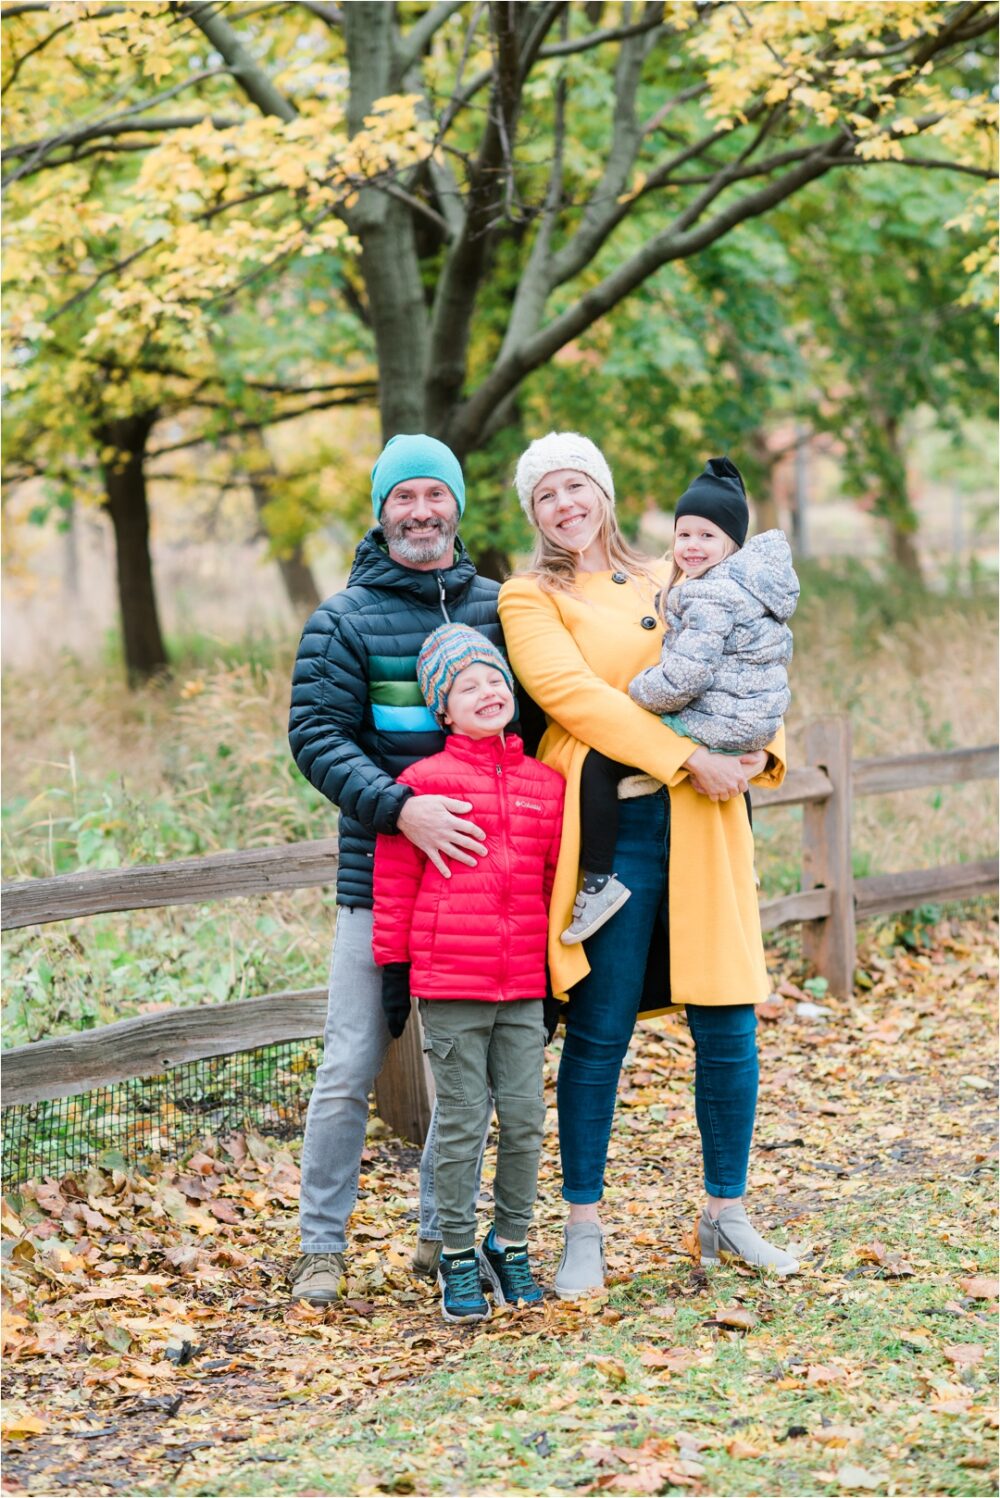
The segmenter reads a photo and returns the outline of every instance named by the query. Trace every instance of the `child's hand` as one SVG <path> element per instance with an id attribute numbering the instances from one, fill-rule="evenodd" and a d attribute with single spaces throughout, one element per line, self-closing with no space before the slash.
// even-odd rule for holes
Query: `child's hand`
<path id="1" fill-rule="evenodd" d="M 407 961 L 386 964 L 382 970 L 382 1007 L 390 1033 L 393 1038 L 399 1038 L 404 1032 L 410 1013 L 410 965 Z"/>

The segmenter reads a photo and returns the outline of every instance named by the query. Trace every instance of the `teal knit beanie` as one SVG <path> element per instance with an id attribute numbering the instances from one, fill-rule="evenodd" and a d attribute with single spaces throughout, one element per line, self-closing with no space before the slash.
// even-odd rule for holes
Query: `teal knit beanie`
<path id="1" fill-rule="evenodd" d="M 410 479 L 438 479 L 448 487 L 456 499 L 460 517 L 465 511 L 465 486 L 460 463 L 449 447 L 437 439 L 425 434 L 399 434 L 389 440 L 372 469 L 372 500 L 375 517 L 379 520 L 384 500 L 395 485 Z"/>

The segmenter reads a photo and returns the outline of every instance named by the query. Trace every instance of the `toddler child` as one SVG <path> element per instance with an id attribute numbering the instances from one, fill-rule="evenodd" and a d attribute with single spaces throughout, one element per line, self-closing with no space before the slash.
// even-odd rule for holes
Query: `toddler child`
<path id="1" fill-rule="evenodd" d="M 427 707 L 450 733 L 443 751 L 407 767 L 398 779 L 417 793 L 443 795 L 472 803 L 469 815 L 486 834 L 486 853 L 472 868 L 455 862 L 446 878 L 405 836 L 379 835 L 374 866 L 374 958 L 383 968 L 383 1006 L 391 1034 L 400 1036 L 409 1016 L 411 994 L 418 999 L 426 1051 L 436 1087 L 438 1117 L 435 1188 L 443 1241 L 438 1275 L 445 1321 L 483 1321 L 489 1314 L 483 1283 L 498 1304 L 537 1304 L 543 1297 L 531 1269 L 526 1242 L 535 1199 L 545 1110 L 542 1086 L 547 915 L 561 832 L 564 783 L 559 773 L 525 755 L 521 739 L 504 731 L 514 715 L 513 678 L 506 659 L 482 634 L 466 626 L 446 623 L 428 637 L 417 659 L 417 679 Z M 499 1123 L 494 1221 L 479 1252 L 475 1252 L 477 1160 L 491 1109 L 491 1089 Z"/>
<path id="2" fill-rule="evenodd" d="M 784 533 L 773 529 L 745 541 L 750 516 L 742 476 L 729 458 L 711 458 L 676 506 L 672 574 L 657 603 L 666 628 L 660 662 L 635 676 L 628 694 L 679 733 L 715 752 L 739 755 L 762 749 L 775 736 L 790 699 L 786 669 L 792 657 L 792 635 L 787 623 L 795 608 L 800 589 Z M 574 944 L 591 937 L 628 900 L 630 892 L 611 871 L 618 828 L 617 801 L 622 778 L 637 773 L 591 750 L 584 760 L 581 782 L 581 845 L 582 887 L 562 943 Z"/>

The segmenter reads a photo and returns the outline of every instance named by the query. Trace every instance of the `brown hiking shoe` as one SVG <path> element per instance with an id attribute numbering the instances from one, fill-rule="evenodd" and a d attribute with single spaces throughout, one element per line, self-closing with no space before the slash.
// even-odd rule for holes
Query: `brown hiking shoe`
<path id="1" fill-rule="evenodd" d="M 314 1305 L 327 1305 L 342 1299 L 346 1288 L 344 1254 L 337 1252 L 324 1253 L 307 1253 L 300 1256 L 290 1272 L 289 1281 L 292 1298 L 306 1301 Z"/>
<path id="2" fill-rule="evenodd" d="M 436 1281 L 442 1246 L 441 1241 L 418 1238 L 417 1246 L 411 1258 L 411 1270 L 415 1275 L 432 1281 Z"/>

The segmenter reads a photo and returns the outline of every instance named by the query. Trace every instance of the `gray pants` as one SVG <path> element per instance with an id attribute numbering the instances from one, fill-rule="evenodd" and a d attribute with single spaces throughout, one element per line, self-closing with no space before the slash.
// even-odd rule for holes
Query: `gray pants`
<path id="1" fill-rule="evenodd" d="M 481 1157 L 482 1138 L 492 1111 L 490 1096 L 491 1087 L 500 1124 L 494 1192 L 496 1232 L 514 1242 L 525 1240 L 532 1220 L 545 1115 L 543 1091 L 544 1030 L 541 1000 L 496 1003 L 456 1000 L 421 1002 L 420 1011 L 424 1029 L 424 1044 L 435 1080 L 438 1112 L 435 1169 L 435 1189 L 444 1245 L 452 1251 L 474 1248 L 476 1237 L 477 1162 Z"/>
<path id="2" fill-rule="evenodd" d="M 371 1092 L 391 1041 L 381 1006 L 381 972 L 372 959 L 372 911 L 364 909 L 339 907 L 330 971 L 329 996 L 322 1063 L 318 1069 L 308 1111 L 301 1166 L 300 1227 L 302 1252 L 343 1252 L 347 1246 L 346 1227 L 356 1201 L 362 1151 L 364 1147 Z M 420 1166 L 420 1237 L 441 1238 L 434 1196 L 435 1110 Z M 487 1115 L 480 1144 L 479 1167 L 489 1123 Z"/>

